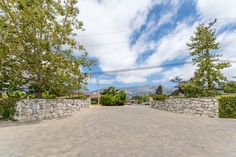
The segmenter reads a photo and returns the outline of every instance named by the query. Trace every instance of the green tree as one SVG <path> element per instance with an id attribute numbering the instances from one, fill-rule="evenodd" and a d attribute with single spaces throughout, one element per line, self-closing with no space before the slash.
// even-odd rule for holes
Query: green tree
<path id="1" fill-rule="evenodd" d="M 125 103 L 126 98 L 126 94 L 124 90 L 119 90 L 114 87 L 109 87 L 105 89 L 101 92 L 101 96 L 100 101 L 102 105 L 109 106 L 117 106 L 124 105 Z"/>
<path id="2" fill-rule="evenodd" d="M 1 68 L 0 75 L 0 90 L 10 91 L 22 88 L 28 88 L 32 92 L 36 93 L 37 97 L 42 97 L 42 93 L 48 91 L 57 95 L 65 95 L 79 90 L 85 87 L 86 83 L 87 75 L 81 71 L 81 67 L 90 67 L 93 63 L 93 61 L 87 59 L 87 55 L 86 51 L 82 45 L 80 45 L 76 39 L 78 31 L 83 29 L 83 23 L 78 20 L 79 11 L 77 7 L 77 0 L 42 0 L 38 1 L 32 0 L 9 0 L 5 1 L 0 1 L 0 63 Z"/>
<path id="3" fill-rule="evenodd" d="M 205 26 L 204 24 L 199 24 L 194 34 L 195 35 L 190 38 L 191 42 L 186 44 L 191 52 L 192 59 L 195 65 L 197 65 L 197 69 L 195 72 L 194 77 L 191 81 L 198 85 L 198 86 L 205 87 L 205 86 L 210 90 L 214 90 L 217 85 L 221 87 L 222 83 L 226 81 L 226 77 L 221 73 L 221 70 L 230 66 L 230 64 L 226 62 L 216 63 L 219 59 L 220 55 L 214 51 L 219 49 L 219 45 L 216 41 L 215 31 L 209 26 Z"/>
<path id="4" fill-rule="evenodd" d="M 173 94 L 170 95 L 180 95 L 178 94 L 182 92 L 181 89 L 181 84 L 188 82 L 189 81 L 187 81 L 182 78 L 178 76 L 176 76 L 169 81 L 172 82 L 176 84 L 174 87 L 177 89 L 171 93 Z"/>
<path id="5" fill-rule="evenodd" d="M 156 94 L 162 95 L 163 93 L 163 89 L 162 85 L 159 85 L 157 89 L 156 90 Z"/>
<path id="6" fill-rule="evenodd" d="M 115 95 L 120 91 L 114 87 L 109 87 L 100 92 L 102 95 L 108 94 Z"/>

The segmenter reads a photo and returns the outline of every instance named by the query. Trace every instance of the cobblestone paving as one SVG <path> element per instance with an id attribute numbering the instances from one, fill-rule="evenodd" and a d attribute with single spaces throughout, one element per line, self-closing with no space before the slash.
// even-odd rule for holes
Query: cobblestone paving
<path id="1" fill-rule="evenodd" d="M 60 119 L 48 120 L 34 124 L 15 126 L 6 126 L 0 128 L 0 157 L 57 157 L 109 157 L 236 157 L 236 120 L 224 119 L 212 119 L 178 114 L 161 111 L 144 106 L 125 106 L 123 107 L 106 107 L 90 108 L 77 113 L 71 117 Z"/>

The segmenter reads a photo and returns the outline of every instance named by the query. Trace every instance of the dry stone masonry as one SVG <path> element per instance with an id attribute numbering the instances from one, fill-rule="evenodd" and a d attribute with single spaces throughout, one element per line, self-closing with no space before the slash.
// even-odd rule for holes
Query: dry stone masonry
<path id="1" fill-rule="evenodd" d="M 183 98 L 179 98 L 177 99 L 168 99 L 164 101 L 152 101 L 150 105 L 151 105 L 151 107 L 161 110 L 178 113 L 183 114 L 197 115 L 202 116 L 214 118 L 217 118 L 219 113 L 218 104 L 218 100 L 215 98 L 193 98 L 189 99 Z"/>
<path id="2" fill-rule="evenodd" d="M 73 113 L 78 111 L 82 108 L 88 108 L 90 103 L 90 100 L 66 99 L 55 99 L 51 100 L 45 99 L 26 99 L 19 101 L 16 103 L 17 107 L 17 111 L 15 117 L 14 117 L 16 121 L 23 122 L 27 122 L 41 120 L 46 119 L 57 118 L 59 117 L 71 115 Z"/>

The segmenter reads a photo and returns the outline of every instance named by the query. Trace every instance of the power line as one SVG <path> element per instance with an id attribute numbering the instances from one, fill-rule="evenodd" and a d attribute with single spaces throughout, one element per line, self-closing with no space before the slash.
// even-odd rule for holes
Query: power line
<path id="1" fill-rule="evenodd" d="M 77 37 L 82 37 L 84 38 L 92 36 L 99 36 L 103 35 L 116 34 L 125 33 L 129 33 L 133 31 L 127 30 L 119 30 L 121 31 L 117 31 L 103 32 L 92 33 L 90 34 L 80 35 Z M 217 22 L 228 21 L 236 20 L 236 18 L 230 17 L 228 18 L 213 18 L 218 20 L 217 21 Z M 208 19 L 204 19 L 207 20 L 212 20 L 212 18 Z"/>
<path id="2" fill-rule="evenodd" d="M 103 32 L 90 34 L 80 35 L 77 37 L 82 37 L 85 38 L 83 37 L 97 36 L 105 35 L 114 34 L 127 33 L 131 32 L 127 30 L 128 31 L 122 30 L 124 31 L 120 31 L 108 32 Z"/>
<path id="3" fill-rule="evenodd" d="M 162 65 L 150 66 L 145 67 L 133 68 L 121 69 L 115 70 L 105 71 L 101 71 L 89 73 L 91 75 L 96 75 L 108 73 L 116 73 L 125 72 L 132 71 L 147 70 L 157 68 L 164 67 L 173 66 L 187 64 L 192 64 L 192 61 L 187 62 L 175 63 Z"/>
<path id="4" fill-rule="evenodd" d="M 148 70 L 158 68 L 164 67 L 177 66 L 188 64 L 193 64 L 193 62 L 191 61 L 185 61 L 187 62 L 182 62 L 167 64 L 152 66 L 142 67 L 134 68 L 120 69 L 116 70 L 104 71 L 100 71 L 88 73 L 90 75 L 95 75 L 110 74 L 117 73 L 128 72 L 133 71 Z M 216 62 L 225 62 L 236 63 L 236 60 L 220 60 L 218 61 Z"/>
<path id="5" fill-rule="evenodd" d="M 88 46 L 91 47 L 96 46 L 107 45 L 120 44 L 130 42 L 128 41 L 119 41 L 115 42 L 108 42 L 96 44 L 82 44 L 86 46 L 84 47 Z"/>

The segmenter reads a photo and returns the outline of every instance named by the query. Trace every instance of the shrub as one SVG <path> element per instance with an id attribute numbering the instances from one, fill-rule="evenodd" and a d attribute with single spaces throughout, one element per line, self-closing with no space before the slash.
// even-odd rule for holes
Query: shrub
<path id="1" fill-rule="evenodd" d="M 114 97 L 110 94 L 104 94 L 106 95 L 102 95 L 100 98 L 100 103 L 105 106 L 112 106 L 112 100 L 113 102 L 112 97 Z"/>
<path id="2" fill-rule="evenodd" d="M 223 86 L 223 89 L 226 94 L 227 93 L 236 93 L 236 82 L 229 82 L 227 83 Z"/>
<path id="3" fill-rule="evenodd" d="M 212 90 L 210 90 L 197 86 L 196 84 L 192 83 L 188 82 L 190 83 L 184 83 L 180 85 L 180 88 L 181 92 L 186 96 L 184 97 L 191 98 L 206 97 L 211 97 L 219 95 L 220 94 L 216 91 Z"/>
<path id="4" fill-rule="evenodd" d="M 22 99 L 26 97 L 26 93 L 21 91 L 14 91 L 12 92 L 8 92 L 7 95 L 10 99 L 11 98 Z"/>
<path id="5" fill-rule="evenodd" d="M 168 96 L 179 96 L 179 90 L 175 90 Z"/>
<path id="6" fill-rule="evenodd" d="M 150 101 L 149 100 L 149 97 L 151 96 L 145 95 L 143 96 L 134 96 L 130 99 L 133 100 L 137 100 L 138 102 L 136 103 L 140 104 L 146 102 Z"/>
<path id="7" fill-rule="evenodd" d="M 124 105 L 123 101 L 117 96 L 113 96 L 111 99 L 111 105 L 114 106 L 120 106 Z"/>
<path id="8" fill-rule="evenodd" d="M 57 96 L 54 94 L 49 93 L 51 92 L 45 92 L 42 94 L 42 98 L 45 99 L 55 99 Z"/>
<path id="9" fill-rule="evenodd" d="M 153 98 L 154 100 L 159 101 L 163 101 L 167 99 L 169 97 L 165 95 L 155 95 Z"/>
<path id="10" fill-rule="evenodd" d="M 36 97 L 36 95 L 34 94 L 28 94 L 27 97 L 29 99 L 35 99 Z"/>
<path id="11" fill-rule="evenodd" d="M 19 99 L 13 98 L 6 98 L 8 99 L 4 99 L 0 100 L 0 119 L 3 120 L 13 120 L 14 115 L 16 110 L 16 101 Z"/>
<path id="12" fill-rule="evenodd" d="M 229 96 L 222 96 L 218 99 L 219 101 L 219 117 L 224 118 L 236 118 L 236 95 L 233 95 Z"/>
<path id="13" fill-rule="evenodd" d="M 98 103 L 98 99 L 91 99 L 91 105 L 97 105 Z"/>
<path id="14" fill-rule="evenodd" d="M 111 87 L 110 87 L 106 89 L 102 92 L 101 93 L 102 95 L 100 99 L 100 103 L 105 106 L 120 106 L 125 104 L 126 95 L 125 91 L 121 90 L 121 91 Z"/>

